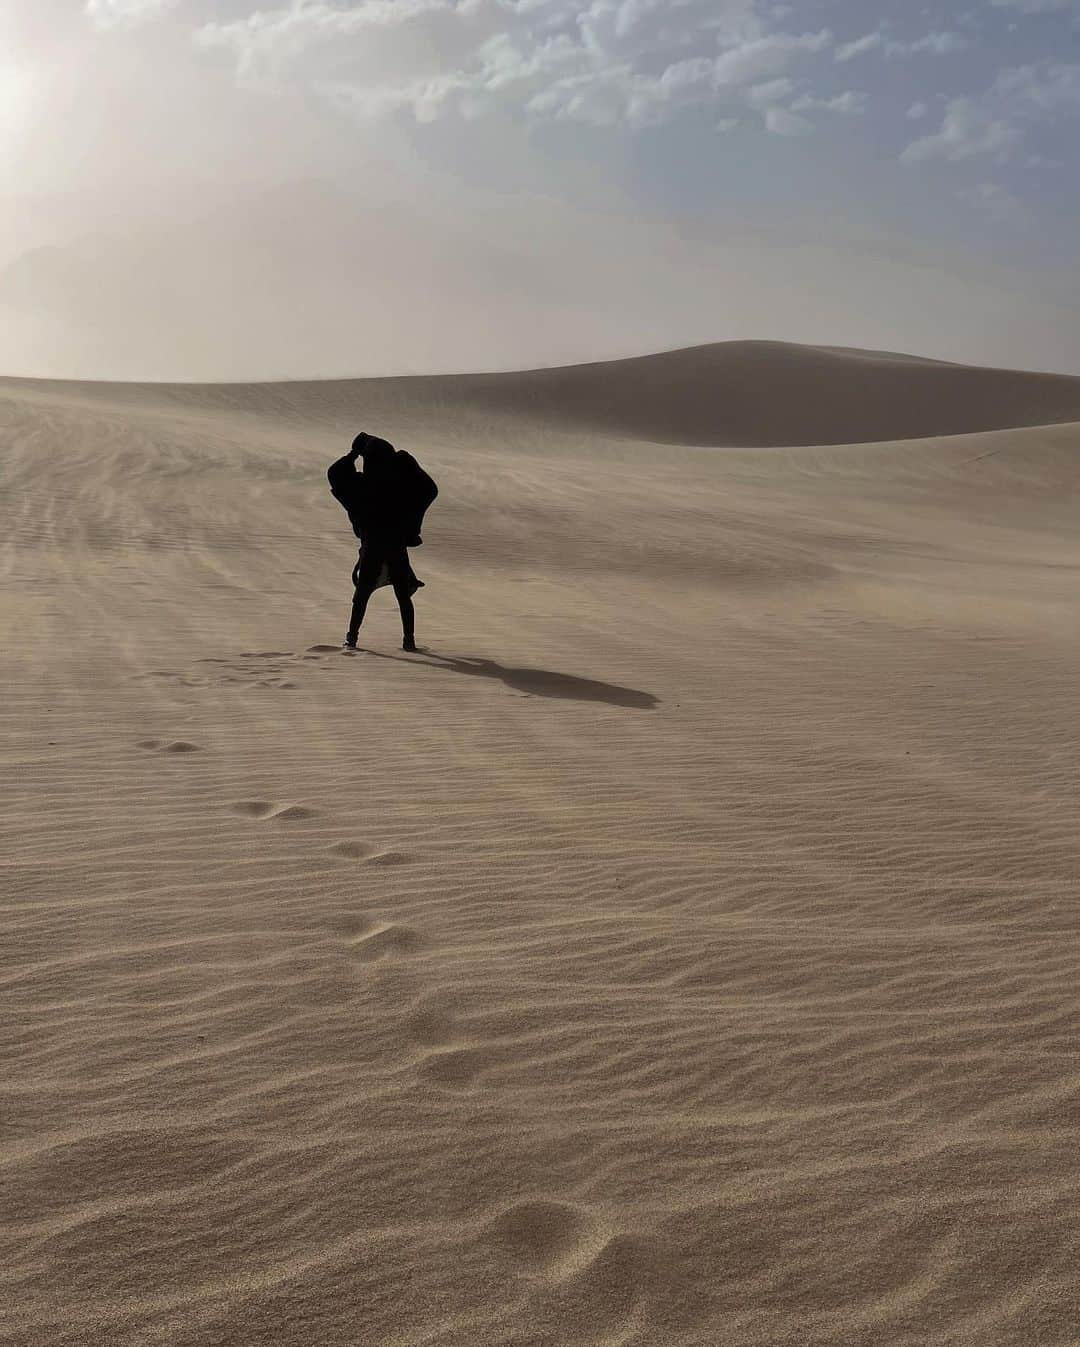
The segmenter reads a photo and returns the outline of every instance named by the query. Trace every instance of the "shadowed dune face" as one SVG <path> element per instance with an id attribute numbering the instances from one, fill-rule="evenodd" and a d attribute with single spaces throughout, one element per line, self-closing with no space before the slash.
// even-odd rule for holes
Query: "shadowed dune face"
<path id="1" fill-rule="evenodd" d="M 906 439 L 1080 420 L 1080 378 L 974 368 L 881 353 L 750 342 L 715 345 L 615 362 L 466 380 L 469 395 L 493 407 L 576 424 L 608 434 L 669 443 L 754 447 L 839 444 Z"/>
<path id="2" fill-rule="evenodd" d="M 1051 420 L 1072 384 L 881 357 L 763 347 L 677 353 L 651 364 L 480 378 L 193 387 L 4 383 L 0 388 L 4 526 L 0 531 L 0 988 L 0 1340 L 15 1347 L 1019 1347 L 1075 1343 L 1080 1303 L 1077 1031 L 1080 1027 L 1080 846 L 1076 826 L 1080 426 L 1066 425 L 871 445 L 720 452 L 657 441 L 750 436 L 803 439 L 851 427 L 853 410 L 896 433 L 917 403 L 974 419 L 1011 406 Z M 403 655 L 393 601 L 376 594 L 356 653 L 341 650 L 356 543 L 323 473 L 362 425 L 412 449 L 441 484 L 417 553 L 419 655 Z"/>

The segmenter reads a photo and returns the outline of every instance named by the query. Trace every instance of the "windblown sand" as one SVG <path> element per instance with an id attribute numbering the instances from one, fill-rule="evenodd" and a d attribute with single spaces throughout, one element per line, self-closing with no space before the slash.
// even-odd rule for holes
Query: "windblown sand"
<path id="1" fill-rule="evenodd" d="M 892 1347 L 1080 1344 L 1080 842 L 1076 812 L 1080 711 L 1080 426 L 988 432 L 985 424 L 1080 420 L 1080 384 L 842 353 L 756 347 L 686 354 L 634 404 L 644 367 L 596 367 L 589 374 L 218 388 L 0 383 L 0 450 L 4 462 L 0 981 L 0 1341 L 25 1347 Z M 322 475 L 360 427 L 414 450 L 443 488 L 417 553 L 420 656 L 404 656 L 388 590 L 373 599 L 359 655 L 341 653 L 355 543 Z M 765 443 L 781 443 L 805 413 L 806 440 L 842 438 L 855 412 L 874 436 L 978 428 L 980 434 L 842 447 L 737 449 L 757 398 Z"/>

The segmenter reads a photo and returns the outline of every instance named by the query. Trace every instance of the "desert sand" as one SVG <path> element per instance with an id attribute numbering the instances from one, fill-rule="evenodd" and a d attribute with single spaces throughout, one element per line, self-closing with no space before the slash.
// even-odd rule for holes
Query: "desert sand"
<path id="1" fill-rule="evenodd" d="M 1010 1347 L 1080 1344 L 1080 841 L 1076 820 L 1080 637 L 1080 380 L 965 368 L 879 354 L 746 343 L 564 371 L 428 379 L 205 387 L 0 381 L 3 544 L 0 1341 L 25 1347 Z M 389 592 L 375 595 L 356 656 L 341 652 L 355 543 L 323 473 L 361 427 L 414 451 L 442 486 L 417 553 L 419 656 L 404 655 Z"/>

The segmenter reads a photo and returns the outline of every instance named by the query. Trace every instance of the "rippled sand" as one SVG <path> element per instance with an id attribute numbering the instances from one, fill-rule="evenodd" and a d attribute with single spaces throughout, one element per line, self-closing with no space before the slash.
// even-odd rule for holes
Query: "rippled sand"
<path id="1" fill-rule="evenodd" d="M 22 1347 L 683 1347 L 1063 1347 L 1080 1342 L 1080 838 L 1076 825 L 1080 428 L 1071 425 L 834 448 L 698 449 L 679 441 L 738 442 L 740 421 L 724 421 L 751 364 L 771 445 L 782 443 L 799 396 L 820 439 L 842 435 L 851 409 L 921 430 L 998 424 L 1080 417 L 1070 381 L 1003 383 L 916 362 L 760 348 L 686 356 L 667 412 L 647 369 L 566 376 L 217 388 L 0 383 L 0 454 L 4 463 L 0 974 L 0 1341 Z M 375 596 L 357 656 L 341 653 L 354 543 L 322 473 L 361 426 L 415 451 L 442 485 L 419 553 L 418 637 L 429 653 L 404 656 L 388 592 Z"/>

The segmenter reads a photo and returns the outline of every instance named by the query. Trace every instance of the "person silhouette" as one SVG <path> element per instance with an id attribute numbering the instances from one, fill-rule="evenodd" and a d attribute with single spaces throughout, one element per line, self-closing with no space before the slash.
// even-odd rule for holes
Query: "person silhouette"
<path id="1" fill-rule="evenodd" d="M 375 589 L 387 584 L 392 585 L 402 621 L 404 651 L 415 651 L 415 614 L 412 596 L 424 584 L 413 573 L 407 548 L 422 545 L 421 529 L 425 512 L 439 493 L 435 483 L 410 454 L 397 450 L 386 440 L 361 432 L 353 441 L 349 452 L 330 466 L 327 473 L 331 494 L 345 507 L 354 531 L 361 544 L 353 575 L 354 593 L 345 647 L 354 649 L 370 598 Z M 364 458 L 363 472 L 355 471 L 358 458 Z"/>

